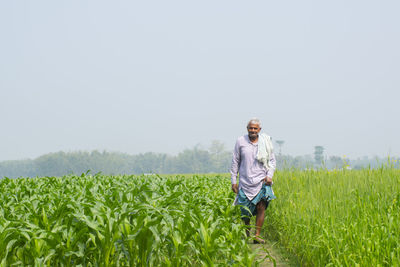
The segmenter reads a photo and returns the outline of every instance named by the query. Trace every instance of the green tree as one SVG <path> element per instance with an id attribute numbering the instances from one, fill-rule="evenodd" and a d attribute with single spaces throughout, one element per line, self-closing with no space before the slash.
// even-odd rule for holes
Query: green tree
<path id="1" fill-rule="evenodd" d="M 278 144 L 279 148 L 279 155 L 282 155 L 282 147 L 285 142 L 284 140 L 276 140 L 275 142 Z"/>
<path id="2" fill-rule="evenodd" d="M 344 162 L 342 158 L 338 156 L 330 156 L 329 159 L 330 165 L 332 168 L 339 169 L 343 167 Z"/>
<path id="3" fill-rule="evenodd" d="M 314 149 L 315 149 L 314 152 L 314 157 L 315 163 L 321 165 L 323 162 L 323 157 L 324 147 L 322 146 L 315 146 Z"/>
<path id="4" fill-rule="evenodd" d="M 231 154 L 230 152 L 226 150 L 225 146 L 222 142 L 217 140 L 213 140 L 209 149 L 210 154 L 212 162 L 213 170 L 215 172 L 226 172 L 228 171 L 231 160 Z"/>

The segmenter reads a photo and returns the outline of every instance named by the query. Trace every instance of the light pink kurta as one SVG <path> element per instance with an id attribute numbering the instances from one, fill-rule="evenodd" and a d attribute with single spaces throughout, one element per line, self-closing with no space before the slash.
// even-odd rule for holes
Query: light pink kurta
<path id="1" fill-rule="evenodd" d="M 260 190 L 262 186 L 263 181 L 262 180 L 268 176 L 272 178 L 276 167 L 276 161 L 274 153 L 272 153 L 270 161 L 272 167 L 268 171 L 262 163 L 257 160 L 256 157 L 258 150 L 258 143 L 251 143 L 247 134 L 237 139 L 233 153 L 232 160 L 231 171 L 230 169 L 231 177 L 231 183 L 236 185 L 237 181 L 237 175 L 239 172 L 239 190 L 242 189 L 247 197 L 251 200 L 257 195 Z"/>

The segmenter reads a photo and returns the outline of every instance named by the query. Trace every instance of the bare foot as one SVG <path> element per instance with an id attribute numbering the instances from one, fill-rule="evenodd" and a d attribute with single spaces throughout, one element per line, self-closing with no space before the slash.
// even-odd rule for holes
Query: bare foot
<path id="1" fill-rule="evenodd" d="M 253 243 L 256 244 L 265 244 L 265 240 L 259 237 L 260 236 L 255 236 L 254 239 Z"/>

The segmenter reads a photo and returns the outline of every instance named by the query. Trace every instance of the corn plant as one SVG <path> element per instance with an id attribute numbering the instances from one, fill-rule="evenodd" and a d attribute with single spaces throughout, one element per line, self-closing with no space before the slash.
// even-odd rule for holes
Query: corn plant
<path id="1" fill-rule="evenodd" d="M 77 176 L 8 179 L 0 179 L 0 266 L 236 266 L 257 266 L 256 252 L 251 251 L 245 238 L 245 230 L 240 221 L 238 208 L 232 205 L 234 194 L 230 191 L 229 176 L 194 175 L 190 176 L 122 176 L 87 175 Z"/>

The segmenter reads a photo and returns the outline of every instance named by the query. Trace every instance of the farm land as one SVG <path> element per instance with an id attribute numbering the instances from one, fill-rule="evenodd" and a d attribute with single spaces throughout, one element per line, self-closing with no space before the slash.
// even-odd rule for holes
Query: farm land
<path id="1" fill-rule="evenodd" d="M 268 246 L 252 245 L 251 238 L 246 238 L 238 207 L 232 205 L 235 196 L 230 187 L 229 174 L 155 175 L 91 175 L 10 179 L 6 178 L 0 180 L 0 266 L 257 266 L 283 266 L 291 265 L 314 266 L 400 266 L 400 170 L 390 165 L 375 169 L 349 170 L 277 170 L 274 180 L 274 190 L 277 197 L 268 208 L 262 234 L 272 244 L 276 244 L 295 259 L 283 264 L 280 256 L 270 252 L 275 249 Z"/>

